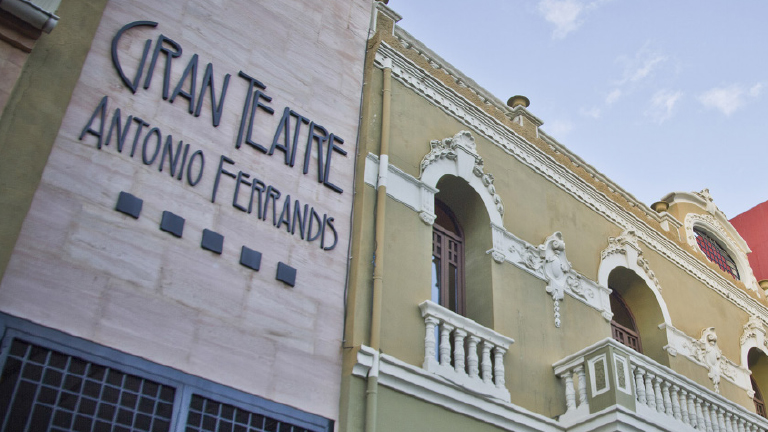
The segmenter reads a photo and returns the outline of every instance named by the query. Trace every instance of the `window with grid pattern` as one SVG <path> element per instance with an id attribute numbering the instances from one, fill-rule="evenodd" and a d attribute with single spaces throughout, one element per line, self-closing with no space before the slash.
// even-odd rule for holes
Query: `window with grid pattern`
<path id="1" fill-rule="evenodd" d="M 695 228 L 693 230 L 696 236 L 697 243 L 699 247 L 704 253 L 710 261 L 715 263 L 725 272 L 731 274 L 734 279 L 740 280 L 739 273 L 735 262 L 723 247 L 711 236 L 699 229 Z"/>
<path id="2" fill-rule="evenodd" d="M 136 431 L 158 432 L 162 431 L 259 432 L 328 432 L 333 430 L 333 421 L 251 395 L 86 341 L 0 313 L 0 335 L 5 327 L 0 356 L 0 431 L 38 432 L 43 431 L 129 432 Z M 20 324 L 26 331 L 8 330 L 8 320 Z M 63 350 L 48 346 L 51 339 Z M 98 358 L 91 355 L 95 350 L 101 353 Z M 44 332 L 45 338 L 34 336 Z"/>

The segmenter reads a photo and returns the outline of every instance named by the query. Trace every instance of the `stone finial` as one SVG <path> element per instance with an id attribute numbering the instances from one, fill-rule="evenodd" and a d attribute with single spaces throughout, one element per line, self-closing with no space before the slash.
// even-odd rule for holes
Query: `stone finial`
<path id="1" fill-rule="evenodd" d="M 517 95 L 510 97 L 507 102 L 507 105 L 512 108 L 513 108 L 517 106 L 522 106 L 526 108 L 530 106 L 530 101 L 527 97 L 520 95 Z"/>

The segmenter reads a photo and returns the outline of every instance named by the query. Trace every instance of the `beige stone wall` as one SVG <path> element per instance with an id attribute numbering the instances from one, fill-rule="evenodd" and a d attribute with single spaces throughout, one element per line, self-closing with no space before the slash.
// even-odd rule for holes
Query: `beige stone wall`
<path id="1" fill-rule="evenodd" d="M 59 100 L 67 109 L 0 287 L 0 310 L 249 392 L 333 419 L 338 418 L 343 313 L 355 153 L 365 45 L 371 2 L 235 1 L 220 3 L 193 1 L 138 1 L 108 3 L 70 101 Z M 301 129 L 296 167 L 286 165 L 280 149 L 270 156 L 246 145 L 235 148 L 249 82 L 237 76 L 240 70 L 265 84 L 263 103 L 275 109 L 272 116 L 261 110 L 256 114 L 252 138 L 269 149 L 286 106 L 344 140 L 336 144 L 348 153 L 333 152 L 329 181 L 344 190 L 341 194 L 318 182 L 315 153 L 308 174 L 301 173 L 308 125 Z M 137 27 L 127 31 L 117 44 L 126 75 L 133 79 L 146 40 L 151 40 L 153 50 L 161 33 L 181 45 L 183 53 L 171 62 L 170 85 L 171 93 L 194 55 L 198 55 L 196 98 L 200 92 L 207 63 L 213 64 L 216 99 L 220 98 L 225 74 L 231 74 L 220 125 L 213 127 L 210 94 L 206 90 L 199 118 L 188 113 L 190 102 L 181 95 L 172 103 L 162 98 L 165 56 L 161 54 L 148 90 L 140 86 L 134 95 L 118 76 L 109 53 L 113 37 L 123 25 L 139 20 L 157 21 L 157 27 Z M 310 242 L 273 225 L 271 204 L 267 221 L 233 207 L 236 180 L 222 174 L 215 203 L 211 200 L 221 155 L 233 160 L 223 167 L 236 175 L 240 170 L 281 191 L 276 213 L 280 214 L 287 196 L 334 218 L 338 241 L 334 250 L 323 250 L 319 240 Z M 147 140 L 149 152 L 144 154 L 144 138 L 153 126 L 161 131 L 163 143 L 171 135 L 174 151 L 180 140 L 203 153 L 205 164 L 198 184 L 170 176 L 167 159 L 160 172 L 160 156 L 149 165 L 156 140 Z M 108 99 L 103 135 L 107 134 L 116 108 L 120 108 L 123 127 L 130 114 L 147 122 L 132 157 L 135 120 L 122 153 L 116 149 L 116 139 L 99 149 L 99 138 L 90 132 L 79 138 L 105 95 Z M 138 221 L 114 210 L 121 190 L 143 199 L 143 209 Z M 158 229 L 163 211 L 170 211 L 186 219 L 182 239 Z M 221 256 L 199 247 L 204 228 L 225 236 Z M 264 254 L 258 273 L 238 263 L 243 244 Z M 298 270 L 295 288 L 274 279 L 279 261 Z M 247 207 L 248 194 L 243 185 L 237 199 Z M 188 92 L 191 84 L 187 79 L 180 88 Z M 99 116 L 89 128 L 99 130 Z M 295 117 L 289 127 L 293 137 Z"/>

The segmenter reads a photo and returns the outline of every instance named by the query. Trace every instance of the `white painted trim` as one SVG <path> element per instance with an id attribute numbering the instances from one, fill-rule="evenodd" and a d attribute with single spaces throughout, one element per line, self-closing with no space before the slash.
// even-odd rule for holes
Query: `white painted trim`
<path id="1" fill-rule="evenodd" d="M 590 379 L 591 389 L 591 397 L 593 398 L 611 390 L 611 379 L 608 366 L 607 354 L 601 354 L 587 361 Z M 599 389 L 598 390 L 596 380 L 595 378 L 597 374 L 597 368 L 596 363 L 602 362 L 602 369 L 604 380 L 604 387 Z"/>
<path id="2" fill-rule="evenodd" d="M 630 231 L 626 231 L 618 237 L 609 238 L 609 246 L 601 252 L 601 260 L 598 271 L 598 284 L 604 286 L 608 286 L 609 274 L 618 267 L 622 267 L 630 270 L 637 274 L 645 283 L 647 287 L 651 290 L 661 310 L 664 321 L 667 324 L 672 325 L 671 318 L 667 305 L 661 293 L 661 286 L 654 273 L 650 269 L 646 270 L 647 263 L 639 246 L 636 235 Z M 643 263 L 643 268 L 639 263 Z"/>
<path id="3" fill-rule="evenodd" d="M 525 432 L 541 431 L 546 432 L 565 432 L 563 428 L 556 421 L 513 404 L 476 394 L 437 375 L 406 363 L 386 354 L 380 354 L 379 385 L 386 387 L 457 413 L 504 429 Z M 353 375 L 365 378 L 377 352 L 366 346 L 361 346 L 357 354 L 357 362 L 353 368 Z"/>
<path id="4" fill-rule="evenodd" d="M 735 262 L 742 282 L 751 290 L 760 296 L 761 290 L 750 266 L 746 253 L 750 252 L 749 248 L 744 249 L 738 245 L 732 238 L 723 224 L 710 214 L 705 215 L 693 213 L 687 213 L 684 223 L 687 243 L 703 257 L 701 258 L 708 261 L 708 257 L 699 249 L 693 229 L 698 228 L 706 232 L 721 242 L 723 247 Z M 732 228 L 729 222 L 727 226 Z"/>
<path id="5" fill-rule="evenodd" d="M 639 239 L 650 248 L 663 256 L 750 315 L 759 315 L 764 321 L 768 321 L 768 308 L 760 303 L 687 251 L 647 224 L 644 220 L 607 197 L 583 179 L 525 140 L 508 127 L 453 90 L 447 87 L 395 49 L 382 41 L 375 56 L 375 66 L 380 67 L 385 58 L 392 59 L 394 78 L 476 133 L 485 137 L 509 154 L 621 228 L 636 230 Z M 401 29 L 397 28 L 395 35 L 404 47 L 418 50 L 435 69 L 442 69 L 458 80 L 463 76 Z M 671 218 L 665 218 L 639 202 L 587 165 L 581 165 L 590 173 L 605 183 L 610 189 L 627 197 L 628 202 L 643 211 L 647 217 L 657 221 L 678 222 Z M 477 85 L 469 88 L 488 104 L 506 112 L 506 108 L 495 98 Z M 576 164 L 579 159 L 542 132 L 542 136 L 554 149 L 567 155 Z"/>

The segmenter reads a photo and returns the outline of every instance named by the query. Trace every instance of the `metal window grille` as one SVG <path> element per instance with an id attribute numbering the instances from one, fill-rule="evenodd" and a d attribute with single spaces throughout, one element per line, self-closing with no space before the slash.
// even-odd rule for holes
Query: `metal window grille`
<path id="1" fill-rule="evenodd" d="M 65 353 L 6 334 L 7 339 L 0 354 L 0 431 L 39 432 L 131 432 L 136 431 L 157 432 L 162 431 L 209 432 L 320 432 L 333 430 L 333 422 L 278 404 L 262 400 L 255 405 L 243 401 L 253 397 L 219 387 L 221 401 L 206 397 L 198 385 L 189 383 L 201 381 L 205 387 L 217 385 L 176 371 L 162 372 L 154 378 L 163 382 L 122 371 L 116 368 L 136 361 L 146 367 L 153 367 L 150 363 L 121 354 L 122 361 L 117 363 L 107 360 L 103 364 L 91 361 L 90 348 L 96 348 L 95 344 L 81 341 L 66 335 L 57 335 L 58 340 L 70 340 L 87 351 L 76 350 L 71 353 L 83 352 L 82 357 Z M 0 332 L 6 316 L 0 312 Z M 134 367 L 126 366 L 129 371 L 137 371 Z M 31 341 L 39 340 L 32 335 Z"/>
<path id="2" fill-rule="evenodd" d="M 12 343 L 4 366 L 0 383 L 0 416 L 3 431 L 82 431 L 86 432 L 105 431 L 123 432 L 140 431 L 160 432 L 169 430 L 173 408 L 175 390 L 171 387 L 42 347 L 15 338 Z"/>
<path id="3" fill-rule="evenodd" d="M 234 406 L 218 402 L 195 394 L 191 400 L 187 422 L 186 432 L 200 432 L 204 431 L 227 432 L 310 432 L 309 430 L 295 425 L 262 415 L 244 410 Z"/>
<path id="4" fill-rule="evenodd" d="M 733 279 L 740 280 L 739 273 L 734 261 L 721 245 L 713 238 L 706 233 L 698 229 L 694 229 L 698 246 L 711 262 L 713 262 L 719 266 L 721 270 L 732 275 Z"/>

